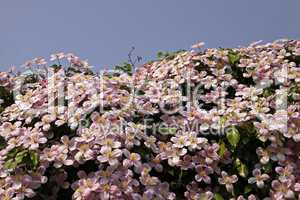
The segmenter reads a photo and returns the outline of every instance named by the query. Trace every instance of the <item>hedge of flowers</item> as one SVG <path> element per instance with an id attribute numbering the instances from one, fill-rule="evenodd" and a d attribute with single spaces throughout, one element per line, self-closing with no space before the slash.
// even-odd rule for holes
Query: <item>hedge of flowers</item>
<path id="1" fill-rule="evenodd" d="M 149 62 L 134 70 L 132 65 L 128 63 L 117 66 L 115 70 L 108 70 L 95 73 L 87 62 L 72 54 L 59 53 L 51 55 L 50 61 L 40 58 L 36 58 L 25 63 L 26 71 L 22 73 L 13 70 L 0 73 L 0 200 L 37 199 L 58 199 L 93 200 L 100 199 L 149 200 L 154 199 L 229 200 L 268 200 L 299 199 L 300 187 L 300 40 L 279 40 L 268 44 L 254 43 L 246 47 L 230 49 L 202 49 L 203 43 L 193 45 L 193 50 L 170 53 L 159 53 L 157 60 Z"/>

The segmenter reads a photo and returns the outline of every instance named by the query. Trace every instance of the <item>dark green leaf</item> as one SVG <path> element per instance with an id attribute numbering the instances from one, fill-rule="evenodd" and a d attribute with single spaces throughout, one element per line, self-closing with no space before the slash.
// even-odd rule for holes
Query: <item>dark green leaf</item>
<path id="1" fill-rule="evenodd" d="M 115 66 L 115 70 L 126 73 L 130 75 L 132 74 L 132 65 L 126 62 L 123 63 L 123 64 Z"/>
<path id="2" fill-rule="evenodd" d="M 248 185 L 246 186 L 245 186 L 244 190 L 244 194 L 247 194 L 251 192 L 252 190 L 252 188 Z"/>
<path id="3" fill-rule="evenodd" d="M 174 174 L 174 169 L 170 169 L 169 171 L 168 169 L 168 173 L 173 176 L 174 176 L 175 172 Z"/>
<path id="4" fill-rule="evenodd" d="M 55 72 L 60 71 L 58 70 L 62 69 L 62 65 L 59 65 L 55 64 L 50 66 L 52 68 L 53 68 Z"/>
<path id="5" fill-rule="evenodd" d="M 272 171 L 272 165 L 270 162 L 264 165 L 263 165 L 262 169 L 263 167 L 264 172 L 269 173 Z"/>
<path id="6" fill-rule="evenodd" d="M 0 136 L 0 150 L 4 148 L 5 148 L 6 144 L 6 142 L 4 138 Z M 1 114 L 1 110 L 0 112 Z"/>
<path id="7" fill-rule="evenodd" d="M 5 109 L 5 108 L 1 106 L 0 107 L 0 115 Z"/>

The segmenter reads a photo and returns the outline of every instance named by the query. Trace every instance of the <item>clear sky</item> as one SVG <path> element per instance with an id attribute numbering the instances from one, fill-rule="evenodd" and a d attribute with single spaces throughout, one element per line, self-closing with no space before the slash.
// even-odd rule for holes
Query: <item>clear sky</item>
<path id="1" fill-rule="evenodd" d="M 207 47 L 235 47 L 241 45 L 246 45 L 253 41 L 262 40 L 266 42 L 281 38 L 300 39 L 300 0 L 294 0 L 168 0 L 55 0 L 47 1 L 35 0 L 0 0 L 0 70 L 6 69 L 12 65 L 19 66 L 29 59 L 40 56 L 49 57 L 51 53 L 60 51 L 73 52 L 86 59 L 98 69 L 117 64 L 127 59 L 127 54 L 132 46 L 136 47 L 135 53 L 143 57 L 145 61 L 154 57 L 158 51 L 172 51 L 184 48 L 188 48 L 197 41 L 204 41 Z"/>

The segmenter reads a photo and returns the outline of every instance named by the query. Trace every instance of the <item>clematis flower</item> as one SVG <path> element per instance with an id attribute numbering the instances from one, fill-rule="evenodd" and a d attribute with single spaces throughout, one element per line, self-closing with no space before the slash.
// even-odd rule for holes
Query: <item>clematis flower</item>
<path id="1" fill-rule="evenodd" d="M 13 199 L 14 195 L 14 190 L 10 188 L 10 189 L 5 190 L 1 188 L 0 191 L 0 198 L 4 200 L 8 200 Z"/>
<path id="2" fill-rule="evenodd" d="M 23 137 L 23 136 L 21 137 L 24 142 L 24 145 L 22 145 L 26 148 L 30 148 L 28 149 L 34 150 L 38 149 L 39 145 L 41 144 L 45 144 L 47 142 L 47 138 L 45 137 L 43 133 L 42 133 L 37 130 L 33 129 L 34 130 L 30 130 L 30 131 L 27 135 Z"/>
<path id="3" fill-rule="evenodd" d="M 288 165 L 284 167 L 280 167 L 280 166 L 275 168 L 275 170 L 279 175 L 279 180 L 285 182 L 283 181 L 291 180 L 295 178 L 293 174 L 294 169 L 293 168 L 292 166 Z"/>
<path id="4" fill-rule="evenodd" d="M 140 160 L 141 158 L 139 154 L 135 153 L 131 153 L 127 150 L 125 150 L 127 149 L 123 150 L 123 154 L 125 155 L 127 159 L 123 160 L 123 166 L 127 167 L 128 168 L 132 166 L 138 167 L 142 165 L 141 164 Z"/>
<path id="5" fill-rule="evenodd" d="M 272 182 L 272 188 L 275 190 L 274 197 L 278 199 L 285 199 L 283 198 L 290 199 L 294 199 L 295 195 L 293 191 L 290 187 L 292 186 L 291 181 L 289 180 L 283 182 L 277 181 L 279 180 L 275 180 L 273 181 Z"/>
<path id="6" fill-rule="evenodd" d="M 188 140 L 188 136 L 184 134 L 182 134 L 182 135 L 174 137 L 171 138 L 171 140 L 174 144 L 172 145 L 176 148 L 182 148 L 186 146 L 189 146 L 190 144 L 190 142 Z"/>
<path id="7" fill-rule="evenodd" d="M 54 120 L 55 122 L 56 117 L 53 115 L 46 115 L 42 117 L 41 123 L 35 125 L 37 126 L 35 127 L 42 126 L 42 128 L 44 131 L 48 131 L 51 127 L 50 122 L 51 124 Z"/>
<path id="8" fill-rule="evenodd" d="M 149 189 L 147 190 L 141 195 L 137 193 L 133 193 L 132 196 L 133 200 L 149 200 L 153 199 L 155 191 L 151 190 L 153 189 Z"/>
<path id="9" fill-rule="evenodd" d="M 204 157 L 207 164 L 211 164 L 213 161 L 218 160 L 219 160 L 219 156 L 217 151 L 219 150 L 219 145 L 217 143 L 213 143 L 215 144 L 205 146 L 204 148 L 205 149 L 201 151 L 201 155 Z"/>
<path id="10" fill-rule="evenodd" d="M 266 150 L 262 149 L 264 148 L 258 147 L 256 151 L 256 152 L 260 157 L 261 155 L 260 162 L 263 164 L 267 164 L 269 162 L 270 158 L 270 153 Z"/>
<path id="11" fill-rule="evenodd" d="M 198 137 L 196 132 L 191 132 L 191 133 L 186 135 L 188 135 L 188 149 L 190 150 L 199 149 L 203 148 L 208 141 L 207 139 L 202 137 Z"/>
<path id="12" fill-rule="evenodd" d="M 36 65 L 41 66 L 42 65 L 46 65 L 47 63 L 45 59 L 43 58 L 37 58 L 33 59 L 33 61 Z"/>
<path id="13" fill-rule="evenodd" d="M 31 198 L 35 196 L 35 192 L 30 188 L 24 187 L 26 186 L 21 186 L 20 190 L 19 188 L 18 191 L 18 192 L 15 198 L 16 199 L 24 199 L 26 197 Z"/>
<path id="14" fill-rule="evenodd" d="M 170 151 L 172 152 L 169 152 L 168 159 L 168 163 L 170 166 L 174 166 L 179 164 L 180 162 L 180 157 L 185 155 L 187 152 L 188 151 L 184 148 L 182 149 L 178 148 L 174 148 Z"/>
<path id="15" fill-rule="evenodd" d="M 62 52 L 58 53 L 56 53 L 51 55 L 50 60 L 51 61 L 60 60 L 64 58 L 65 58 L 65 54 Z"/>
<path id="16" fill-rule="evenodd" d="M 114 137 L 110 135 L 111 136 L 108 136 L 105 138 L 99 141 L 99 145 L 101 145 L 101 148 L 109 148 L 116 149 L 121 147 L 121 143 L 114 138 Z"/>
<path id="17" fill-rule="evenodd" d="M 270 178 L 269 175 L 265 174 L 261 174 L 261 170 L 259 169 L 254 169 L 252 173 L 254 177 L 252 177 L 248 179 L 248 183 L 252 184 L 255 183 L 256 183 L 257 187 L 259 188 L 263 188 L 264 186 L 264 181 L 268 180 Z"/>
<path id="18" fill-rule="evenodd" d="M 233 176 L 228 175 L 227 172 L 223 171 L 221 172 L 221 176 L 222 177 L 218 178 L 218 182 L 222 185 L 225 185 L 227 191 L 229 192 L 233 192 L 233 184 L 237 182 L 238 181 L 238 177 L 235 175 L 231 175 Z"/>
<path id="19" fill-rule="evenodd" d="M 236 199 L 238 200 L 257 200 L 257 197 L 256 199 L 255 195 L 252 194 L 247 197 L 249 198 L 245 198 L 241 195 Z"/>
<path id="20" fill-rule="evenodd" d="M 98 182 L 98 181 L 97 177 L 84 177 L 86 178 L 82 178 L 73 184 L 72 187 L 75 191 L 72 197 L 77 200 L 89 199 L 93 199 L 97 196 L 95 196 L 97 190 L 99 190 L 101 186 L 100 185 Z M 79 171 L 78 173 L 80 173 Z"/>
<path id="21" fill-rule="evenodd" d="M 198 165 L 197 167 L 196 165 L 196 169 L 195 167 L 197 173 L 195 177 L 195 180 L 198 182 L 204 181 L 206 184 L 210 184 L 211 183 L 211 179 L 208 175 L 213 173 L 213 169 L 209 166 L 204 166 Z"/>
<path id="22" fill-rule="evenodd" d="M 203 200 L 201 199 L 206 200 L 212 200 L 214 195 L 213 194 L 212 192 L 208 191 L 207 192 L 201 193 L 200 193 L 198 197 L 200 198 L 198 199 L 200 199 Z"/>
<path id="23" fill-rule="evenodd" d="M 119 157 L 122 155 L 122 151 L 120 149 L 116 149 L 112 150 L 112 148 L 108 147 L 102 147 L 100 151 L 101 155 L 100 155 L 96 158 L 102 163 L 108 162 L 110 166 L 111 165 L 117 165 L 119 163 L 118 158 Z"/>
<path id="24" fill-rule="evenodd" d="M 300 131 L 298 126 L 297 128 L 297 125 L 293 123 L 290 123 L 289 122 L 288 127 L 287 131 L 283 133 L 284 136 L 288 138 L 292 138 L 295 142 L 300 142 Z"/>
<path id="25" fill-rule="evenodd" d="M 299 58 L 300 41 L 283 39 L 266 44 L 253 43 L 249 46 L 230 49 L 220 49 L 212 48 L 199 52 L 205 43 L 193 45 L 199 50 L 182 51 L 173 53 L 164 58 L 144 64 L 129 75 L 120 71 L 116 74 L 106 72 L 100 75 L 93 73 L 88 62 L 71 53 L 56 53 L 51 56 L 50 61 L 57 61 L 60 67 L 46 67 L 47 60 L 38 57 L 25 63 L 29 70 L 22 74 L 10 71 L 0 73 L 0 199 L 8 200 L 35 199 L 43 199 L 56 200 L 65 190 L 67 198 L 82 200 L 111 199 L 127 199 L 142 200 L 147 199 L 172 200 L 184 197 L 191 200 L 211 200 L 218 197 L 217 193 L 230 200 L 267 200 L 300 199 L 299 166 L 300 151 L 299 142 L 300 121 L 299 86 L 300 81 Z M 238 179 L 238 175 L 227 173 L 235 171 L 243 171 L 243 167 L 254 168 L 251 175 L 243 178 L 259 189 L 248 192 Z M 239 141 L 235 149 L 229 142 L 233 139 L 228 135 L 222 135 L 223 129 L 235 125 L 240 135 L 233 140 Z M 164 133 L 155 131 L 161 123 L 173 128 Z M 250 155 L 240 167 L 232 157 L 240 157 Z M 24 158 L 18 153 L 20 149 L 36 153 Z M 16 91 L 20 91 L 12 101 L 10 95 Z M 259 193 L 261 188 L 267 192 Z M 175 108 L 176 113 L 169 114 Z"/>
<path id="26" fill-rule="evenodd" d="M 201 42 L 197 43 L 191 46 L 191 48 L 197 49 L 198 47 L 198 49 L 202 48 L 205 44 L 204 42 Z"/>

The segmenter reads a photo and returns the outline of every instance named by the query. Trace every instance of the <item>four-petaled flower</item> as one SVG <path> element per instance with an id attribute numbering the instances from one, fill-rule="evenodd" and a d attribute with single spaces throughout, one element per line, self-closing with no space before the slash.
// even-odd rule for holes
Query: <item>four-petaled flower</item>
<path id="1" fill-rule="evenodd" d="M 252 184 L 255 183 L 256 183 L 257 187 L 259 188 L 263 188 L 264 186 L 264 181 L 268 180 L 270 178 L 269 175 L 265 174 L 261 174 L 261 170 L 259 169 L 254 169 L 252 173 L 254 177 L 252 177 L 248 179 L 248 183 Z"/>

